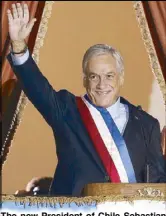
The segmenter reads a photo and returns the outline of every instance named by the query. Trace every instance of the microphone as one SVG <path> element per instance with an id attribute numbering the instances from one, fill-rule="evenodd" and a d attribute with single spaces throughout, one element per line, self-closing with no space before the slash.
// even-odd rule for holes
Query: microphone
<path id="1" fill-rule="evenodd" d="M 148 184 L 149 182 L 149 164 L 147 164 L 146 173 L 146 180 Z"/>

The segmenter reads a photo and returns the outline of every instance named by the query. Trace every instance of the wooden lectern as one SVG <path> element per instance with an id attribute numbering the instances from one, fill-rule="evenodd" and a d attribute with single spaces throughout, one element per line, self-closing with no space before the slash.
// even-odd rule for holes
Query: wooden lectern
<path id="1" fill-rule="evenodd" d="M 166 198 L 166 184 L 162 183 L 135 183 L 131 184 L 125 183 L 91 183 L 93 184 L 89 184 L 85 185 L 85 186 L 82 193 L 83 196 L 108 196 L 112 195 L 116 196 L 117 195 L 128 197 L 139 196 L 164 197 Z"/>

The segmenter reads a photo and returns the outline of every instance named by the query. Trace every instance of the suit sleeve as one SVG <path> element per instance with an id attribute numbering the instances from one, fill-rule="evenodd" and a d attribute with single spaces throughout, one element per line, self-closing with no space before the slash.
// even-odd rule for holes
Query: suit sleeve
<path id="1" fill-rule="evenodd" d="M 52 126 L 54 122 L 60 120 L 61 116 L 62 118 L 64 108 L 64 104 L 62 103 L 61 99 L 65 91 L 62 90 L 58 92 L 53 89 L 53 88 L 45 77 L 40 71 L 38 67 L 33 59 L 31 55 L 29 55 L 29 57 L 26 62 L 20 65 L 16 65 L 12 58 L 11 54 L 10 53 L 7 57 L 7 58 L 16 76 L 17 77 L 24 92 L 28 98 L 41 114 L 49 125 Z"/>
<path id="2" fill-rule="evenodd" d="M 164 157 L 162 153 L 161 141 L 161 137 L 160 128 L 158 120 L 156 120 L 155 123 L 152 128 L 150 137 L 150 141 L 148 149 L 148 153 L 149 173 L 149 181 L 152 183 L 166 183 L 166 175 L 165 162 Z"/>

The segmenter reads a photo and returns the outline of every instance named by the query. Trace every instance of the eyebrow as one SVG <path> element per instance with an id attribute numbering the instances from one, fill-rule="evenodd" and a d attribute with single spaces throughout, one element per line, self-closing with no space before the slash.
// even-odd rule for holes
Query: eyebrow
<path id="1" fill-rule="evenodd" d="M 86 74 L 89 75 L 99 75 L 97 73 L 90 71 Z"/>
<path id="2" fill-rule="evenodd" d="M 110 72 L 105 73 L 107 74 L 111 74 L 115 75 L 115 72 L 114 71 L 110 71 Z"/>
<path id="3" fill-rule="evenodd" d="M 114 71 L 110 71 L 106 73 L 106 75 L 110 74 L 115 75 L 115 72 Z M 92 75 L 92 74 L 99 75 L 97 73 L 90 71 L 89 70 L 89 74 Z"/>

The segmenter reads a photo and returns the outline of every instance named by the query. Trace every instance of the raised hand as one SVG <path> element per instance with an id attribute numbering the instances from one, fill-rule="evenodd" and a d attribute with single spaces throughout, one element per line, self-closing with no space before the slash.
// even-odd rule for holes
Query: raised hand
<path id="1" fill-rule="evenodd" d="M 9 33 L 11 41 L 24 41 L 29 35 L 33 27 L 36 20 L 36 18 L 33 18 L 30 22 L 29 19 L 29 12 L 28 5 L 26 4 L 20 5 L 22 4 L 18 3 L 16 4 L 12 4 L 12 13 L 10 9 L 7 10 L 8 19 L 9 27 Z"/>

